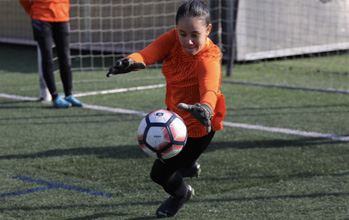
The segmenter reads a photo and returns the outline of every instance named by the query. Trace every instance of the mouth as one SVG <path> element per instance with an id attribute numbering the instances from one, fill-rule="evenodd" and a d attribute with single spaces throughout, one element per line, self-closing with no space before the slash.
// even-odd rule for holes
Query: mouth
<path id="1" fill-rule="evenodd" d="M 191 56 L 196 55 L 197 51 L 197 48 L 195 47 L 191 48 L 185 47 L 183 48 L 186 53 Z"/>
<path id="2" fill-rule="evenodd" d="M 197 49 L 196 47 L 186 47 L 184 48 L 187 52 L 188 53 L 194 53 L 198 50 Z"/>

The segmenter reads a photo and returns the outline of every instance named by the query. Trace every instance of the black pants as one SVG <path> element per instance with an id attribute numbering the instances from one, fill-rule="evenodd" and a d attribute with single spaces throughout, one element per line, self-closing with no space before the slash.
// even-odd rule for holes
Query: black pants
<path id="1" fill-rule="evenodd" d="M 69 34 L 70 30 L 70 26 L 69 22 L 48 22 L 36 20 L 32 20 L 32 24 L 34 36 L 34 38 L 38 43 L 41 52 L 42 58 L 42 65 L 43 75 L 47 86 L 54 100 L 58 95 L 56 87 L 55 82 L 53 67 L 53 51 L 52 46 L 54 41 L 56 46 L 56 50 L 58 58 L 59 64 L 60 74 L 63 85 L 65 95 L 67 96 L 71 95 L 72 89 L 72 75 L 70 61 L 70 47 L 69 49 L 70 38 Z"/>
<path id="2" fill-rule="evenodd" d="M 181 168 L 190 168 L 194 165 L 196 161 L 200 156 L 206 149 L 211 142 L 215 132 L 212 132 L 207 135 L 203 137 L 199 138 L 188 138 L 187 143 L 179 154 L 172 158 L 162 161 L 158 159 L 154 162 L 150 175 L 152 180 L 162 186 L 167 193 L 176 198 L 180 198 L 184 196 L 186 192 L 186 186 L 183 179 L 182 175 L 177 171 Z"/>

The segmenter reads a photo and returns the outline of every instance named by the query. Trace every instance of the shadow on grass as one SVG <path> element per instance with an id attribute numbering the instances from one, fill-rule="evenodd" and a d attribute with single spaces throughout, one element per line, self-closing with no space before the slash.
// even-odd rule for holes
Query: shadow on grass
<path id="1" fill-rule="evenodd" d="M 93 220 L 106 217 L 110 217 L 125 216 L 125 214 L 122 214 L 114 212 L 109 212 L 107 213 L 98 213 L 91 215 L 80 217 L 72 218 L 68 218 L 64 220 Z"/>
<path id="2" fill-rule="evenodd" d="M 6 118 L 4 117 L 0 118 L 0 122 L 3 121 L 6 123 L 9 121 L 19 121 L 19 124 L 22 120 L 22 123 L 27 125 L 31 123 L 27 121 L 32 120 L 36 122 L 30 124 L 52 124 L 52 120 L 57 120 L 53 123 L 58 124 L 62 121 L 64 121 L 60 123 L 69 124 L 80 124 L 93 123 L 97 123 L 96 121 L 90 120 L 85 120 L 85 118 L 91 119 L 92 118 L 98 118 L 98 121 L 99 125 L 102 121 L 103 123 L 102 118 L 107 118 L 103 120 L 107 121 L 105 122 L 110 122 L 111 118 L 113 119 L 113 122 L 121 122 L 128 121 L 126 122 L 135 121 L 141 121 L 136 117 L 132 115 L 124 114 L 120 114 L 119 116 L 121 117 L 113 117 L 109 114 L 105 113 L 106 114 L 90 114 L 82 115 L 77 113 L 72 115 L 71 111 L 69 114 L 63 115 L 52 115 L 23 117 L 10 117 Z M 45 106 L 46 107 L 38 107 L 41 108 L 47 108 L 48 110 L 63 111 L 69 111 L 69 109 L 56 109 L 50 106 L 49 107 Z M 51 122 L 47 122 L 45 121 L 50 121 Z M 44 122 L 40 122 L 40 120 L 42 121 Z M 37 107 L 32 107 L 35 108 Z"/>
<path id="3" fill-rule="evenodd" d="M 330 193 L 325 193 L 305 194 L 295 194 L 285 195 L 265 196 L 245 197 L 236 198 L 232 198 L 216 199 L 205 200 L 203 201 L 216 202 L 237 202 L 256 201 L 276 200 L 285 199 L 304 199 L 311 198 L 315 199 L 327 197 L 345 197 L 349 196 L 349 193 L 343 192 L 334 193 L 328 192 Z M 197 202 L 201 202 L 199 201 L 194 201 Z"/>
<path id="4" fill-rule="evenodd" d="M 37 109 L 42 108 L 42 106 L 29 106 L 25 104 L 32 103 L 39 103 L 40 101 L 38 97 L 37 100 L 33 101 L 29 100 L 1 100 L 0 103 L 0 109 L 32 109 L 30 108 Z"/>
<path id="5" fill-rule="evenodd" d="M 82 147 L 66 149 L 56 149 L 26 154 L 18 154 L 6 155 L 0 156 L 0 160 L 7 159 L 20 159 L 41 158 L 52 157 L 67 156 L 71 156 L 94 155 L 100 158 L 135 159 L 149 157 L 143 152 L 142 152 L 138 145 L 125 145 L 123 146 L 95 147 Z M 219 150 L 230 148 L 240 149 L 275 148 L 298 147 L 310 147 L 313 145 L 320 146 L 318 145 L 335 144 L 339 144 L 344 142 L 324 139 L 322 138 L 300 138 L 302 139 L 290 140 L 285 140 L 279 139 L 273 140 L 253 141 L 249 141 L 216 142 L 212 143 L 205 153 L 207 153 Z"/>
<path id="6" fill-rule="evenodd" d="M 233 202 L 237 203 L 242 202 L 256 202 L 272 200 L 278 200 L 282 199 L 286 200 L 293 199 L 319 199 L 329 197 L 345 197 L 349 196 L 349 193 L 343 192 L 334 193 L 333 191 L 328 193 L 301 194 L 278 195 L 266 196 L 239 197 L 204 199 L 193 199 L 188 203 L 206 203 L 210 204 L 213 202 Z M 63 210 L 86 209 L 90 210 L 97 209 L 114 209 L 117 207 L 123 207 L 152 206 L 157 205 L 161 203 L 161 201 L 155 201 L 151 202 L 141 202 L 121 203 L 117 203 L 85 205 L 81 204 L 77 205 L 53 206 L 48 205 L 40 206 L 16 206 L 18 205 L 12 207 L 0 208 L 0 212 L 7 212 L 28 211 L 28 212 L 44 210 Z M 101 213 L 96 213 L 91 215 L 72 218 L 67 218 L 66 220 L 84 220 L 101 218 L 105 217 L 120 216 L 127 217 L 128 214 L 120 212 L 103 212 Z M 128 219 L 130 220 L 140 220 L 155 219 L 155 216 L 144 216 L 142 217 L 134 217 Z"/>
<path id="7" fill-rule="evenodd" d="M 54 206 L 49 205 L 39 206 L 17 206 L 4 208 L 0 208 L 0 213 L 6 211 L 7 213 L 11 212 L 24 211 L 28 212 L 44 210 L 62 210 L 60 211 L 68 210 L 66 211 L 77 209 L 81 210 L 84 209 L 92 210 L 96 209 L 116 209 L 119 207 L 126 207 L 131 206 L 129 207 L 140 206 L 152 206 L 157 205 L 161 203 L 161 201 L 157 201 L 153 202 L 143 202 L 123 203 L 114 204 L 116 203 L 103 204 L 83 205 L 84 204 L 76 205 Z M 155 214 L 153 216 L 149 216 L 135 217 L 127 218 L 127 217 L 129 214 L 121 212 L 101 212 L 90 215 L 70 218 L 66 218 L 65 220 L 83 220 L 96 219 L 110 217 L 114 217 L 117 219 L 118 216 L 121 217 L 129 219 L 127 220 L 147 220 L 156 219 Z"/>
<path id="8" fill-rule="evenodd" d="M 126 145 L 128 146 L 108 147 L 94 147 L 63 149 L 57 149 L 44 151 L 35 153 L 25 154 L 19 154 L 0 156 L 0 160 L 3 159 L 21 159 L 42 158 L 52 157 L 69 156 L 95 155 L 100 158 L 111 158 L 130 159 L 149 157 L 143 153 L 139 147 L 135 145 Z"/>

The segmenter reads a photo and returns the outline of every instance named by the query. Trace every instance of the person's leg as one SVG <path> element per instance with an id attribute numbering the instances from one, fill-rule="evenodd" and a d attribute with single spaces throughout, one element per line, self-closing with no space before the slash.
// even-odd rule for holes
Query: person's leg
<path id="1" fill-rule="evenodd" d="M 194 162 L 194 163 L 186 167 L 181 168 L 177 171 L 180 172 L 183 177 L 183 178 L 188 177 L 192 178 L 195 177 L 199 177 L 199 176 L 201 172 L 201 166 L 198 162 Z"/>
<path id="2" fill-rule="evenodd" d="M 53 68 L 53 58 L 52 43 L 53 45 L 52 36 L 52 31 L 50 23 L 36 20 L 32 20 L 32 25 L 34 34 L 34 38 L 37 42 L 39 46 L 41 52 L 42 64 L 42 68 L 43 76 L 45 80 L 46 84 L 51 95 L 53 100 L 57 98 L 58 96 L 57 90 L 56 88 L 54 75 Z"/>
<path id="3" fill-rule="evenodd" d="M 214 136 L 215 132 L 210 132 L 209 134 L 203 137 L 199 138 L 188 138 L 187 143 L 181 152 L 176 156 L 176 160 L 181 161 L 180 164 L 181 166 L 179 170 L 183 177 L 192 177 L 196 175 L 200 168 L 200 166 L 197 162 L 198 159 L 201 155 L 207 148 L 211 142 Z M 176 163 L 176 161 L 172 162 L 170 158 L 170 163 Z"/>
<path id="4" fill-rule="evenodd" d="M 162 186 L 166 192 L 172 196 L 177 198 L 181 197 L 185 194 L 186 188 L 181 172 L 178 171 L 183 168 L 190 168 L 194 166 L 196 161 L 200 156 L 207 148 L 211 142 L 215 132 L 212 132 L 207 135 L 203 137 L 199 138 L 188 138 L 187 142 L 183 149 L 179 154 L 172 158 L 162 161 L 158 159 L 154 162 L 150 175 L 152 180 Z"/>
<path id="5" fill-rule="evenodd" d="M 162 186 L 165 191 L 172 196 L 176 198 L 179 198 L 184 196 L 186 191 L 186 187 L 183 178 L 179 172 L 177 172 L 177 167 L 166 164 L 162 161 L 158 159 L 154 162 L 150 175 L 152 180 L 156 183 Z"/>
<path id="6" fill-rule="evenodd" d="M 53 33 L 59 64 L 61 80 L 62 80 L 65 96 L 65 101 L 66 101 L 72 104 L 72 106 L 78 107 L 82 107 L 83 103 L 76 99 L 72 94 L 72 90 L 73 86 L 72 77 L 71 65 L 70 56 L 70 22 L 56 22 L 54 24 Z"/>
<path id="7" fill-rule="evenodd" d="M 167 200 L 162 203 L 156 211 L 156 215 L 158 218 L 171 217 L 175 215 L 181 208 L 190 198 L 195 191 L 190 186 L 186 186 L 184 182 L 181 174 L 176 170 L 176 166 L 173 166 L 166 164 L 161 160 L 157 159 L 154 163 L 152 168 L 151 175 L 152 180 L 162 186 L 165 191 L 171 195 Z"/>
<path id="8" fill-rule="evenodd" d="M 150 175 L 153 181 L 157 183 L 162 186 L 165 191 L 171 195 L 157 210 L 156 213 L 157 217 L 161 218 L 166 217 L 171 217 L 175 215 L 179 210 L 190 198 L 193 195 L 194 191 L 191 187 L 186 185 L 183 179 L 182 173 L 180 171 L 181 168 L 189 167 L 194 165 L 196 161 L 208 146 L 213 138 L 215 132 L 211 132 L 206 136 L 199 138 L 188 138 L 187 143 L 181 152 L 176 156 L 172 158 L 162 161 L 158 159 L 154 162 Z"/>
<path id="9" fill-rule="evenodd" d="M 53 26 L 53 38 L 56 45 L 56 49 L 59 63 L 60 73 L 61 79 L 63 84 L 64 92 L 66 97 L 70 96 L 72 93 L 72 75 L 70 57 L 70 38 L 69 33 L 70 31 L 69 22 L 56 22 L 52 24 Z"/>

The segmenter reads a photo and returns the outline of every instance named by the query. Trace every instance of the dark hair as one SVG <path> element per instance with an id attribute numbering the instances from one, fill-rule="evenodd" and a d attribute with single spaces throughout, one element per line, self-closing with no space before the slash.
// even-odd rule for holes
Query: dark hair
<path id="1" fill-rule="evenodd" d="M 188 16 L 192 17 L 196 17 L 203 20 L 204 21 L 206 26 L 207 26 L 210 24 L 211 24 L 210 14 L 208 9 L 204 2 L 203 2 L 199 0 L 188 0 L 179 7 L 177 12 L 176 19 L 176 25 L 177 25 L 179 20 L 183 17 Z"/>

